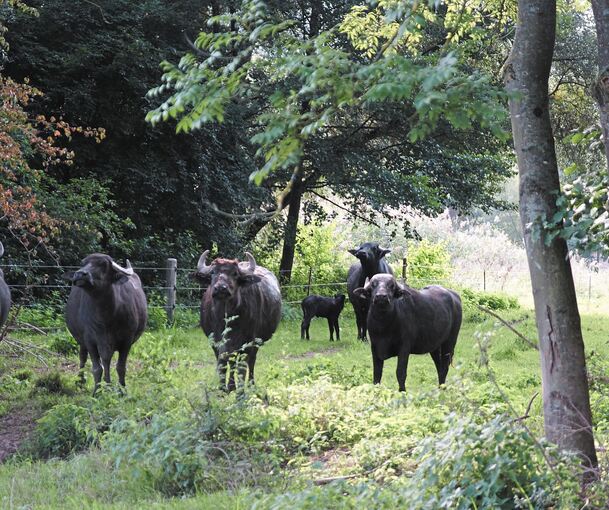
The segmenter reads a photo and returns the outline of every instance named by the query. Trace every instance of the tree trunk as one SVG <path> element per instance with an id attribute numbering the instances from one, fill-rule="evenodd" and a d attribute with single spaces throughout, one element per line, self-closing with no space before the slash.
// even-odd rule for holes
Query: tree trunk
<path id="1" fill-rule="evenodd" d="M 556 211 L 556 193 L 560 188 L 554 142 L 549 112 L 548 82 L 555 40 L 556 0 L 518 0 L 519 19 L 513 48 L 505 69 L 504 79 L 507 90 L 511 93 L 509 103 L 513 135 L 520 176 L 520 213 L 533 291 L 540 348 L 545 432 L 548 439 L 563 449 L 578 452 L 586 469 L 586 481 L 596 477 L 597 458 L 594 444 L 584 350 L 579 313 L 566 243 L 563 239 L 555 238 L 549 246 L 545 245 L 543 232 L 539 232 L 539 220 L 552 217 Z"/>
<path id="2" fill-rule="evenodd" d="M 291 279 L 296 243 L 298 222 L 302 195 L 303 194 L 302 179 L 302 172 L 299 167 L 294 173 L 291 184 L 288 214 L 284 232 L 284 239 L 282 251 L 282 256 L 279 269 L 279 281 L 281 285 L 288 284 Z"/>
<path id="3" fill-rule="evenodd" d="M 595 21 L 597 38 L 598 58 L 597 56 L 599 70 L 597 80 L 593 88 L 593 94 L 597 102 L 599 109 L 600 120 L 607 164 L 609 169 L 609 0 L 592 0 L 592 5 Z"/>

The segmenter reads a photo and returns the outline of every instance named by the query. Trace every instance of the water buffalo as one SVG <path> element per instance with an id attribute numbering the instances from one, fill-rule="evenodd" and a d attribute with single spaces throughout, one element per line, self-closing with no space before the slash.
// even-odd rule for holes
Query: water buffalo
<path id="1" fill-rule="evenodd" d="M 430 354 L 435 364 L 440 385 L 445 382 L 454 351 L 462 319 L 462 309 L 459 294 L 436 285 L 426 287 L 420 291 L 399 284 L 393 276 L 388 274 L 376 274 L 363 288 L 355 289 L 355 295 L 361 299 L 370 303 L 368 314 L 368 326 L 370 334 L 373 365 L 373 383 L 378 384 L 381 380 L 384 361 L 391 357 L 398 357 L 396 374 L 400 391 L 404 391 L 409 354 Z"/>
<path id="2" fill-rule="evenodd" d="M 100 383 L 103 369 L 104 381 L 110 384 L 110 363 L 114 352 L 118 350 L 119 356 L 116 368 L 121 386 L 125 387 L 126 362 L 131 347 L 144 331 L 147 320 L 147 301 L 139 278 L 127 260 L 124 268 L 119 265 L 108 255 L 95 253 L 88 256 L 82 261 L 82 267 L 77 271 L 64 274 L 64 278 L 73 283 L 66 307 L 66 323 L 70 332 L 80 345 L 80 360 L 81 378 L 88 354 L 92 361 L 92 371 L 95 383 L 94 395 Z"/>
<path id="3" fill-rule="evenodd" d="M 1 268 L 0 271 L 0 327 L 3 326 L 7 319 L 11 303 L 11 298 L 10 291 L 8 286 L 4 280 L 4 274 Z M 2 243 L 0 241 L 0 258 L 4 253 L 4 248 Z"/>
<path id="4" fill-rule="evenodd" d="M 259 343 L 269 340 L 275 331 L 280 321 L 282 304 L 280 289 L 276 277 L 267 269 L 257 265 L 253 255 L 246 253 L 247 261 L 242 262 L 228 259 L 218 258 L 208 265 L 206 260 L 209 251 L 205 251 L 199 259 L 196 273 L 192 276 L 207 288 L 202 298 L 200 313 L 202 329 L 212 341 L 212 347 L 217 360 L 217 368 L 222 388 L 230 391 L 236 388 L 234 370 L 230 371 L 228 384 L 225 384 L 227 367 L 236 354 L 243 354 L 248 368 L 250 381 L 254 382 L 254 369 Z M 245 377 L 245 370 L 239 365 L 238 372 L 241 377 Z"/>
<path id="5" fill-rule="evenodd" d="M 313 317 L 323 317 L 328 319 L 328 323 L 330 334 L 330 341 L 333 341 L 333 332 L 336 331 L 336 339 L 340 341 L 340 335 L 338 319 L 341 312 L 344 306 L 345 298 L 345 294 L 337 294 L 334 298 L 330 297 L 325 297 L 317 295 L 311 295 L 303 299 L 301 303 L 303 314 L 303 320 L 301 324 L 301 339 L 304 339 L 305 335 L 307 340 L 310 340 L 309 333 L 309 326 Z"/>
<path id="6" fill-rule="evenodd" d="M 389 265 L 383 258 L 392 251 L 391 250 L 382 248 L 376 243 L 364 243 L 359 248 L 347 250 L 353 255 L 359 259 L 360 263 L 354 263 L 349 269 L 347 279 L 347 288 L 349 299 L 353 306 L 355 313 L 358 332 L 358 338 L 366 342 L 368 305 L 367 301 L 360 299 L 353 294 L 356 289 L 364 286 L 366 279 L 380 273 L 386 273 L 393 274 Z"/>

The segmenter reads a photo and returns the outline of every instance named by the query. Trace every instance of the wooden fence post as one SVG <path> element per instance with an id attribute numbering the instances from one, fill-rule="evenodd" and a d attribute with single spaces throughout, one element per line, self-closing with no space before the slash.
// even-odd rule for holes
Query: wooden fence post
<path id="1" fill-rule="evenodd" d="M 403 257 L 402 262 L 402 279 L 404 284 L 406 283 L 407 267 L 407 257 Z"/>
<path id="2" fill-rule="evenodd" d="M 307 289 L 307 296 L 309 296 L 310 295 L 312 279 L 312 267 L 309 267 L 309 271 Z"/>
<path id="3" fill-rule="evenodd" d="M 486 271 L 487 270 L 483 269 L 483 291 L 486 292 Z"/>
<path id="4" fill-rule="evenodd" d="M 174 258 L 168 258 L 166 265 L 166 305 L 167 319 L 170 326 L 174 321 L 174 315 L 176 303 L 176 295 L 177 287 L 176 289 L 177 271 L 177 260 Z"/>

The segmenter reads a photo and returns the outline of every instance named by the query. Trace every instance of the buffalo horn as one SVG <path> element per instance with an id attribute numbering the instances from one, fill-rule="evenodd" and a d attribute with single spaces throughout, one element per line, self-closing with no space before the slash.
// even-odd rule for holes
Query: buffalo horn
<path id="1" fill-rule="evenodd" d="M 251 253 L 247 252 L 245 252 L 246 257 L 249 263 L 249 268 L 251 272 L 254 272 L 256 268 L 256 263 L 255 259 Z"/>
<path id="2" fill-rule="evenodd" d="M 0 256 L 1 258 L 4 253 L 4 247 L 2 243 L 0 241 Z"/>
<path id="3" fill-rule="evenodd" d="M 204 273 L 208 271 L 209 271 L 210 266 L 206 262 L 207 257 L 209 253 L 209 250 L 205 250 L 202 254 L 199 259 L 197 266 L 197 271 L 200 273 Z"/>
<path id="4" fill-rule="evenodd" d="M 124 268 L 118 264 L 116 262 L 112 261 L 112 266 L 116 271 L 121 273 L 127 276 L 130 276 L 134 274 L 134 271 L 129 260 L 127 258 L 126 261 L 126 267 Z"/>

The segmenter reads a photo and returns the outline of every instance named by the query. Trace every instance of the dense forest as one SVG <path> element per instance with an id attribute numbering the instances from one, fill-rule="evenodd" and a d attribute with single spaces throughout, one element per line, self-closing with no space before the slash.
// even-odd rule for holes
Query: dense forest
<path id="1" fill-rule="evenodd" d="M 3 249 L 0 294 L 0 382 L 0 425 L 18 432 L 0 434 L 0 463 L 1 480 L 8 480 L 25 506 L 35 490 L 20 480 L 38 476 L 54 507 L 60 504 L 54 462 L 69 480 L 92 487 L 87 505 L 183 505 L 270 508 L 379 507 L 446 508 L 606 508 L 607 440 L 605 293 L 591 291 L 604 286 L 609 234 L 609 6 L 606 1 L 520 0 L 482 2 L 207 0 L 82 1 L 4 0 L 0 2 L 0 234 Z M 90 334 L 74 294 L 104 280 L 138 289 L 137 302 L 137 324 L 104 354 L 102 333 Z M 380 379 L 385 358 L 398 358 L 396 376 L 402 392 L 410 353 L 432 354 L 408 375 L 408 397 L 397 396 L 395 380 Z M 130 344 L 135 344 L 127 395 L 109 388 L 111 354 L 119 351 L 118 377 L 123 388 Z M 329 349 L 314 321 L 310 344 L 303 338 L 312 316 L 327 317 L 332 342 L 342 312 L 340 337 Z M 90 357 L 95 378 L 91 389 L 70 378 L 78 351 L 81 370 Z M 377 320 L 395 300 L 397 332 L 379 333 L 391 321 Z M 582 315 L 582 273 L 586 271 L 588 308 L 599 315 Z M 161 274 L 168 258 L 178 259 L 175 276 Z M 235 297 L 238 313 L 213 303 Z M 259 347 L 256 383 L 239 389 L 239 378 L 252 381 Z M 97 486 L 90 478 L 100 469 L 120 482 L 101 477 Z M 198 323 L 211 342 L 202 353 Z M 79 506 L 81 497 L 73 490 L 68 505 Z M 111 319 L 117 329 L 131 321 Z"/>

